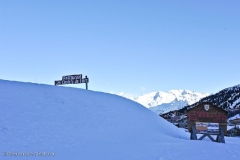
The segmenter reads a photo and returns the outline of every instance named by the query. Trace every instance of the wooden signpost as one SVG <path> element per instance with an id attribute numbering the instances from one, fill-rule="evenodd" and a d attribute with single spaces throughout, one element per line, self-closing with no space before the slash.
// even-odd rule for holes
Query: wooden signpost
<path id="1" fill-rule="evenodd" d="M 72 75 L 62 76 L 62 80 L 57 80 L 53 83 L 56 85 L 61 85 L 70 84 L 74 84 L 85 83 L 86 85 L 86 91 L 88 88 L 89 79 L 86 75 L 85 78 L 82 78 L 82 74 L 74 74 L 76 75 Z"/>
<path id="2" fill-rule="evenodd" d="M 227 133 L 227 122 L 228 112 L 216 106 L 211 103 L 206 102 L 201 104 L 200 104 L 192 108 L 187 111 L 188 123 L 188 129 L 191 134 L 190 140 L 197 140 L 196 134 L 203 134 L 198 140 L 201 140 L 207 136 L 208 137 L 213 141 L 216 142 L 225 143 L 224 135 L 228 134 Z M 217 137 L 215 141 L 214 138 L 210 135 L 217 135 Z"/>

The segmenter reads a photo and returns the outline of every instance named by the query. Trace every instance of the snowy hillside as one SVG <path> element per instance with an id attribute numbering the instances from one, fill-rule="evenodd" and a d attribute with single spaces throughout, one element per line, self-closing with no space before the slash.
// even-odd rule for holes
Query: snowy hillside
<path id="1" fill-rule="evenodd" d="M 239 109 L 240 107 L 240 85 L 235 85 L 237 86 L 230 87 L 222 90 L 215 94 L 213 94 L 200 100 L 200 101 L 195 103 L 191 105 L 185 106 L 184 108 L 180 110 L 180 112 L 184 112 L 184 110 L 186 110 L 195 106 L 199 104 L 199 103 L 206 102 L 211 102 L 216 105 L 226 110 L 229 110 L 230 117 L 234 116 L 236 114 L 240 113 Z"/>
<path id="2" fill-rule="evenodd" d="M 171 90 L 167 92 L 157 91 L 159 92 L 154 92 L 137 97 L 133 97 L 123 94 L 119 94 L 119 95 L 135 101 L 141 104 L 147 108 L 158 114 L 163 113 L 170 112 L 168 111 L 178 110 L 184 107 L 184 106 L 192 104 L 209 95 L 208 93 L 200 93 L 192 91 L 186 90 Z"/>
<path id="3" fill-rule="evenodd" d="M 0 80 L 0 144 L 1 160 L 10 159 L 35 159 L 78 160 L 82 159 L 87 160 L 143 160 L 161 160 L 166 159 L 170 160 L 181 159 L 216 159 L 220 160 L 233 159 L 239 159 L 240 138 L 226 138 L 226 144 L 221 144 L 208 141 L 193 141 L 189 140 L 189 133 L 182 131 L 139 104 L 122 97 L 105 93 L 89 91 L 81 89 L 27 83 L 15 82 Z"/>

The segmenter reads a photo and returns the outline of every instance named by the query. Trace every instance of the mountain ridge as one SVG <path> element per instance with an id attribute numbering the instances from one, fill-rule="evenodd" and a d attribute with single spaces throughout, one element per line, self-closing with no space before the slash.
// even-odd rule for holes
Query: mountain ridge
<path id="1" fill-rule="evenodd" d="M 180 89 L 176 90 L 170 90 L 166 92 L 161 91 L 151 92 L 150 93 L 141 95 L 136 97 L 128 96 L 130 94 L 117 94 L 119 95 L 139 103 L 157 114 L 164 113 L 165 113 L 172 110 L 177 110 L 182 108 L 187 105 L 192 104 L 196 102 L 205 97 L 211 95 L 208 93 L 202 93 L 188 90 L 184 89 Z"/>
<path id="2" fill-rule="evenodd" d="M 239 111 L 240 105 L 240 84 L 237 85 L 223 89 L 216 93 L 217 94 L 212 94 L 207 97 L 206 97 L 191 105 L 188 105 L 179 110 L 181 111 L 179 112 L 183 112 L 186 110 L 194 107 L 200 103 L 205 102 L 210 102 L 218 106 L 223 109 L 227 110 L 231 110 L 238 109 Z"/>

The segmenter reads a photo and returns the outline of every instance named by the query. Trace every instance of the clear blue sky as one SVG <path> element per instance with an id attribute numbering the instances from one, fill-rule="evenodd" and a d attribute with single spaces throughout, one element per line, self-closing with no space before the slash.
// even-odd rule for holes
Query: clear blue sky
<path id="1" fill-rule="evenodd" d="M 97 91 L 118 93 L 123 92 L 138 95 L 160 90 L 165 91 L 172 89 L 186 89 L 201 92 L 215 93 L 224 88 L 240 84 L 240 0 L 205 0 L 201 1 L 183 0 L 127 0 L 115 1 L 111 0 L 99 1 L 74 0 L 70 1 L 48 0 L 0 0 L 0 79 L 51 84 L 65 75 L 80 73 L 90 78 L 89 89 Z M 85 88 L 84 84 L 76 85 L 76 87 Z"/>

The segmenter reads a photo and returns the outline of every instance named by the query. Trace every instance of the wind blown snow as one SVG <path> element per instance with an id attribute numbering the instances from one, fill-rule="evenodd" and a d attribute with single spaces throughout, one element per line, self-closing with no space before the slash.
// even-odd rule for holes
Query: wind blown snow
<path id="1" fill-rule="evenodd" d="M 226 138 L 226 144 L 215 143 L 208 141 L 193 141 L 189 140 L 189 133 L 172 125 L 143 106 L 135 102 L 122 97 L 110 94 L 74 88 L 8 81 L 4 80 L 0 80 L 0 141 L 1 145 L 0 150 L 2 154 L 0 159 L 51 159 L 64 160 L 68 159 L 87 160 L 97 159 L 104 160 L 138 160 L 185 159 L 239 159 L 240 155 L 240 138 Z M 44 155 L 44 153 L 51 154 L 53 155 Z M 30 153 L 24 155 L 21 153 Z"/>

